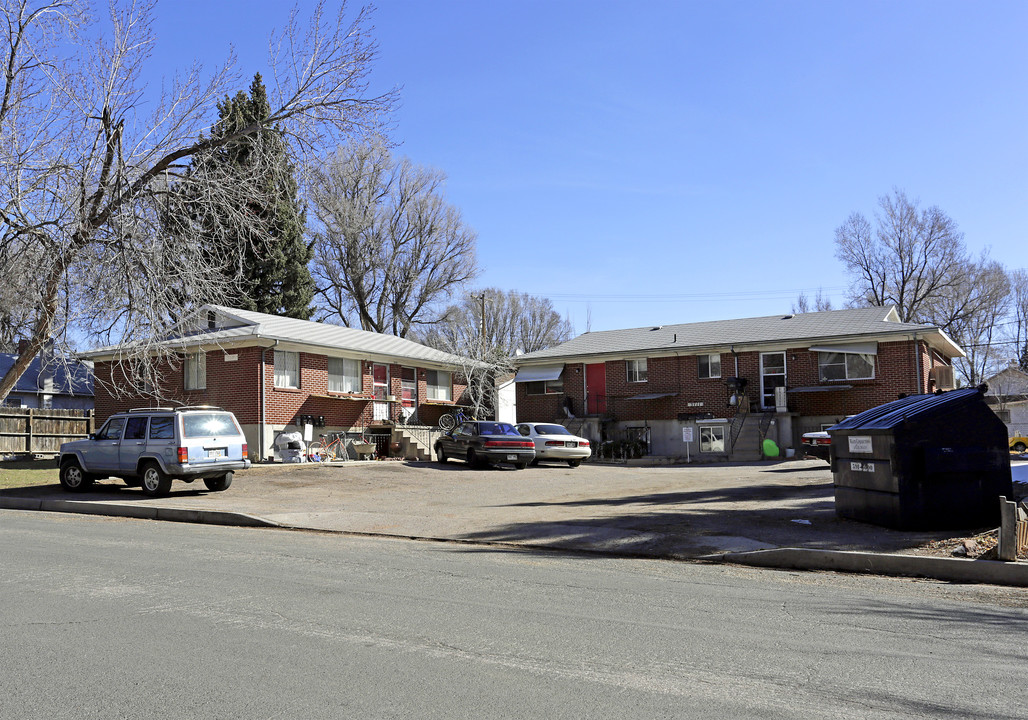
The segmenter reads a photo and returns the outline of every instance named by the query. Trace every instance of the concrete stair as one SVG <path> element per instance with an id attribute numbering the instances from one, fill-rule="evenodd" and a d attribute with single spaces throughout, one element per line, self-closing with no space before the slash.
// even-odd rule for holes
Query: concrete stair
<path id="1" fill-rule="evenodd" d="M 424 439 L 419 439 L 419 435 L 425 434 L 412 432 L 403 426 L 394 426 L 392 430 L 392 442 L 399 443 L 401 456 L 409 460 L 430 461 L 434 459 L 431 446 L 426 447 L 424 443 Z"/>
<path id="2" fill-rule="evenodd" d="M 759 461 L 763 458 L 760 446 L 760 414 L 747 414 L 745 418 L 738 438 L 730 454 L 730 459 L 734 461 L 747 462 Z"/>

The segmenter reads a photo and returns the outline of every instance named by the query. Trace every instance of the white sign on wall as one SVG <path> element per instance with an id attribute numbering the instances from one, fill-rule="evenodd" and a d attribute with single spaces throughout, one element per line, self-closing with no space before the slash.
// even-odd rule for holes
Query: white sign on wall
<path id="1" fill-rule="evenodd" d="M 691 426 L 687 426 L 682 428 L 682 438 L 683 442 L 688 443 L 693 442 L 694 438 L 694 428 Z"/>
<path id="2" fill-rule="evenodd" d="M 872 453 L 872 438 L 869 436 L 850 436 L 848 439 L 848 443 L 849 451 L 853 453 Z"/>

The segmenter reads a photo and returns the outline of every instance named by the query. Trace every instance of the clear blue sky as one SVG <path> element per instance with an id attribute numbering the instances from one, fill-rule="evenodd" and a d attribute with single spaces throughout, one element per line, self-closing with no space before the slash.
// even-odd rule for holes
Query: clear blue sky
<path id="1" fill-rule="evenodd" d="M 838 308 L 843 302 L 847 279 L 833 251 L 834 230 L 855 210 L 871 217 L 879 197 L 897 187 L 926 205 L 938 205 L 959 224 L 972 251 L 991 248 L 991 255 L 1012 270 L 1028 262 L 1028 2 L 872 2 L 705 2 L 574 0 L 381 0 L 373 18 L 381 53 L 373 77 L 378 87 L 403 86 L 393 137 L 412 160 L 448 173 L 447 196 L 479 234 L 479 256 L 484 272 L 478 283 L 548 297 L 583 333 L 589 316 L 594 330 L 772 314 L 789 311 L 800 290 L 812 297 L 822 287 Z M 156 7 L 158 42 L 151 68 L 156 79 L 196 59 L 213 68 L 234 44 L 246 87 L 254 71 L 266 71 L 266 35 L 285 22 L 286 4 L 273 0 L 164 1 Z"/>

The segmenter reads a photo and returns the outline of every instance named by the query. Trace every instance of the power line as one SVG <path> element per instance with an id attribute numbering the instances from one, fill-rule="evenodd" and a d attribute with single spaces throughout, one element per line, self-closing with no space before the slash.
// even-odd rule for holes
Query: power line
<path id="1" fill-rule="evenodd" d="M 539 295 L 555 300 L 590 302 L 645 302 L 735 300 L 770 299 L 795 299 L 801 294 L 815 293 L 828 294 L 845 292 L 846 287 L 823 287 L 812 289 L 758 290 L 721 292 L 645 294 L 635 293 L 606 294 L 551 292 L 539 291 Z"/>

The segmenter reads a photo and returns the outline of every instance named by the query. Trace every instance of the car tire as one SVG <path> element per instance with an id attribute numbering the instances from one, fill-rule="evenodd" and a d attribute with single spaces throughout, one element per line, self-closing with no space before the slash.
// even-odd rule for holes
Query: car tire
<path id="1" fill-rule="evenodd" d="M 150 462 L 143 466 L 141 477 L 141 488 L 143 493 L 151 497 L 162 497 L 168 494 L 171 486 L 172 480 L 160 467 L 157 463 Z"/>
<path id="2" fill-rule="evenodd" d="M 233 478 L 233 472 L 229 472 L 224 475 L 212 478 L 205 478 L 204 483 L 209 490 L 212 491 L 219 492 L 227 490 L 231 485 Z"/>
<path id="3" fill-rule="evenodd" d="M 466 457 L 466 462 L 469 467 L 480 469 L 484 467 L 483 461 L 481 460 L 473 449 L 468 449 Z"/>
<path id="4" fill-rule="evenodd" d="M 521 463 L 516 463 L 514 466 L 516 470 L 521 470 L 526 469 L 529 463 L 527 462 L 519 462 Z"/>
<path id="5" fill-rule="evenodd" d="M 582 460 L 580 459 L 574 459 L 566 461 L 571 468 L 576 468 L 580 466 L 582 464 Z"/>
<path id="6" fill-rule="evenodd" d="M 66 490 L 72 492 L 81 492 L 87 490 L 93 483 L 94 478 L 86 473 L 84 471 L 77 460 L 73 459 L 62 463 L 59 474 L 60 485 Z"/>
<path id="7" fill-rule="evenodd" d="M 447 464 L 448 458 L 444 450 L 441 445 L 437 445 L 435 451 L 436 449 L 436 455 L 437 461 L 441 464 Z"/>
<path id="8" fill-rule="evenodd" d="M 1014 451 L 1020 453 L 1024 453 L 1027 448 L 1025 444 L 1021 442 L 1017 442 L 1013 447 Z"/>

